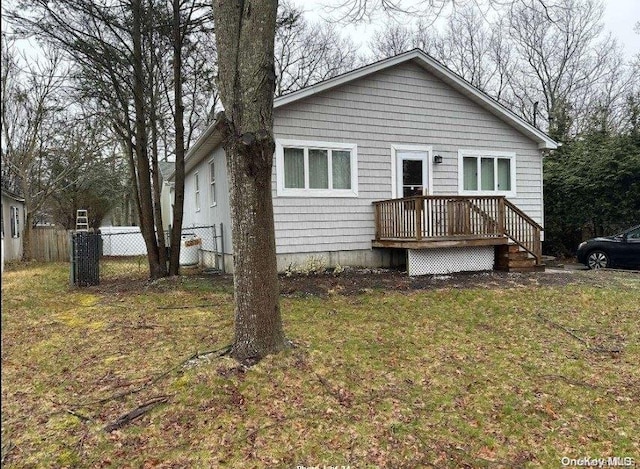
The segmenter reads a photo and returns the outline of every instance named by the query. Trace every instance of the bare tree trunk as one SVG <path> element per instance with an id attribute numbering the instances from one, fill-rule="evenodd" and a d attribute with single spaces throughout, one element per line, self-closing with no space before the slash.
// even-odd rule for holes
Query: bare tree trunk
<path id="1" fill-rule="evenodd" d="M 155 229 L 152 194 L 148 153 L 148 142 L 145 118 L 145 84 L 143 66 L 142 37 L 141 25 L 143 12 L 140 0 L 132 0 L 132 31 L 133 53 L 135 125 L 135 150 L 137 173 L 139 188 L 140 226 L 146 247 L 151 279 L 161 278 L 166 275 L 166 265 L 161 265 Z"/>
<path id="2" fill-rule="evenodd" d="M 275 83 L 274 62 L 274 43 L 277 0 L 214 0 L 214 10 L 218 56 L 218 84 L 225 112 L 218 117 L 225 134 L 224 146 L 229 174 L 234 256 L 235 334 L 232 355 L 241 362 L 253 362 L 285 348 L 286 343 L 280 315 L 271 183 L 272 164 L 275 145 L 273 135 L 273 99 Z"/>
<path id="3" fill-rule="evenodd" d="M 158 163 L 159 159 L 158 138 L 158 115 L 157 111 L 159 104 L 158 96 L 160 92 L 156 85 L 155 72 L 158 67 L 155 54 L 151 54 L 149 62 L 150 71 L 149 72 L 150 107 L 151 147 L 151 163 L 152 191 L 154 210 L 154 215 L 159 258 L 160 265 L 164 267 L 166 275 L 167 258 L 161 203 L 161 176 Z M 150 35 L 151 44 L 149 49 L 154 50 L 153 35 Z"/>
<path id="4" fill-rule="evenodd" d="M 182 49 L 183 37 L 180 21 L 180 0 L 172 0 L 173 12 L 173 70 L 175 110 L 174 119 L 175 135 L 176 139 L 175 146 L 176 159 L 175 164 L 175 177 L 173 215 L 170 244 L 171 248 L 169 266 L 169 275 L 179 275 L 179 260 L 181 244 L 181 231 L 183 218 L 184 196 L 185 164 L 184 159 L 185 155 L 184 132 L 184 109 L 182 97 Z"/>
<path id="5" fill-rule="evenodd" d="M 26 204 L 25 207 L 26 215 L 24 220 L 23 241 L 23 248 L 22 261 L 30 261 L 33 257 L 32 253 L 31 236 L 33 220 L 33 213 L 27 210 Z"/>

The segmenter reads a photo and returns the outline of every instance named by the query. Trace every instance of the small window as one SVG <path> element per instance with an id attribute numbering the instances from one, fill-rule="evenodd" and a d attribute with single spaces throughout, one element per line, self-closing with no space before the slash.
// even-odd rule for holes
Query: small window
<path id="1" fill-rule="evenodd" d="M 314 189 L 329 189 L 328 166 L 328 150 L 310 149 L 309 152 L 309 188 Z"/>
<path id="2" fill-rule="evenodd" d="M 215 167 L 214 160 L 209 161 L 209 175 L 210 181 L 209 192 L 209 196 L 210 206 L 216 206 L 216 193 L 215 186 L 216 182 L 215 175 Z"/>
<path id="3" fill-rule="evenodd" d="M 473 191 L 478 190 L 477 160 L 475 157 L 463 157 L 463 164 L 464 168 L 463 173 L 463 180 L 464 182 L 463 187 L 465 191 Z"/>
<path id="4" fill-rule="evenodd" d="M 351 189 L 351 163 L 350 165 L 351 156 L 349 151 L 335 150 L 332 153 L 332 165 L 333 187 L 335 189 Z"/>
<path id="5" fill-rule="evenodd" d="M 277 146 L 276 162 L 278 185 L 278 195 L 293 196 L 342 197 L 352 197 L 357 196 L 357 145 L 325 142 L 278 141 Z"/>
<path id="6" fill-rule="evenodd" d="M 19 219 L 19 211 L 17 207 L 12 206 L 10 207 L 11 227 L 11 234 L 12 238 L 20 238 Z"/>
<path id="7" fill-rule="evenodd" d="M 460 181 L 459 185 L 461 193 L 489 194 L 496 193 L 507 195 L 515 195 L 515 177 L 514 170 L 515 154 L 504 152 L 487 152 L 467 150 L 461 150 L 459 160 L 461 168 L 459 173 Z"/>
<path id="8" fill-rule="evenodd" d="M 195 200 L 195 209 L 196 211 L 200 211 L 200 191 L 199 178 L 199 174 L 197 171 L 194 175 Z"/>
<path id="9" fill-rule="evenodd" d="M 284 188 L 299 188 L 304 189 L 305 185 L 304 176 L 304 150 L 301 148 L 284 148 Z"/>

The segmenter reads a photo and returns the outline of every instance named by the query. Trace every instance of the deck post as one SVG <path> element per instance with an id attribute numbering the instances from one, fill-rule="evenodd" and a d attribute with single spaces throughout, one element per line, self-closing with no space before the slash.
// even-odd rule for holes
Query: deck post
<path id="1" fill-rule="evenodd" d="M 539 227 L 535 227 L 534 232 L 534 246 L 535 246 L 534 250 L 535 252 L 536 262 L 538 265 L 542 264 L 542 256 L 541 235 L 541 231 Z"/>
<path id="2" fill-rule="evenodd" d="M 376 240 L 380 239 L 381 233 L 381 204 L 377 203 L 374 202 L 375 215 L 375 238 Z"/>
<path id="3" fill-rule="evenodd" d="M 505 226 L 506 228 L 506 223 L 505 198 L 501 196 L 498 200 L 498 211 L 497 215 L 498 231 L 500 235 L 506 235 Z"/>
<path id="4" fill-rule="evenodd" d="M 422 237 L 422 217 L 424 206 L 424 197 L 418 197 L 415 201 L 415 206 L 416 210 L 415 211 L 416 221 L 415 225 L 416 231 L 416 239 L 421 241 Z"/>

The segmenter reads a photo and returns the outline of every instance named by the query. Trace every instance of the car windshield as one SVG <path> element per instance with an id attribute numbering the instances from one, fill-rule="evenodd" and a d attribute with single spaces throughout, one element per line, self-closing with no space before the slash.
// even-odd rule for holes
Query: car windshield
<path id="1" fill-rule="evenodd" d="M 625 236 L 633 238 L 638 237 L 638 233 L 640 229 L 640 225 L 639 225 L 632 227 L 625 230 L 617 234 L 613 235 L 613 237 L 621 237 Z"/>
<path id="2" fill-rule="evenodd" d="M 627 238 L 630 239 L 640 239 L 640 226 L 638 226 L 626 231 Z"/>

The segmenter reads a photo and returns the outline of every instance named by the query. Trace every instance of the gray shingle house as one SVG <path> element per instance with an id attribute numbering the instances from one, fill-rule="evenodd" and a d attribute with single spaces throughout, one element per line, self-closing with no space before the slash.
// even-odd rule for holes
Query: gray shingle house
<path id="1" fill-rule="evenodd" d="M 276 99 L 274 103 L 274 130 L 276 145 L 272 182 L 278 264 L 280 269 L 321 258 L 329 265 L 384 266 L 406 262 L 410 275 L 499 268 L 533 268 L 541 264 L 543 208 L 542 155 L 559 144 L 418 49 L 375 63 Z M 223 223 L 228 269 L 231 265 L 230 212 L 225 159 L 219 136 L 212 125 L 196 142 L 186 156 L 185 206 L 184 227 Z"/>

